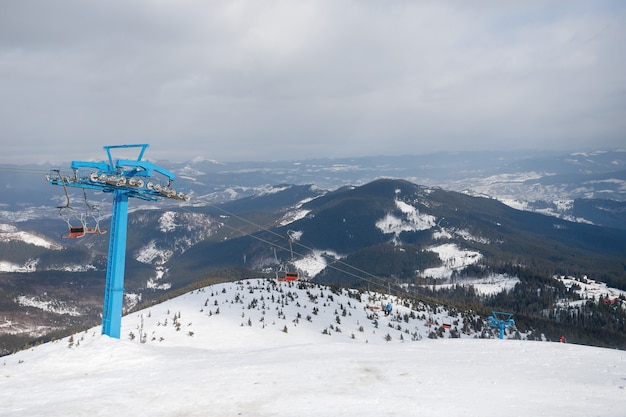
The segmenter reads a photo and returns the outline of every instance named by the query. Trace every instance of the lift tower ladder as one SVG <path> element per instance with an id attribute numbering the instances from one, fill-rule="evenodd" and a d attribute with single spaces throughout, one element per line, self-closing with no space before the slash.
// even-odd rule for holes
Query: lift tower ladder
<path id="1" fill-rule="evenodd" d="M 159 198 L 167 198 L 188 201 L 189 197 L 185 193 L 175 190 L 171 185 L 174 178 L 174 173 L 142 159 L 148 144 L 133 144 L 123 145 L 104 146 L 109 160 L 101 162 L 71 161 L 72 175 L 63 176 L 59 170 L 52 170 L 47 177 L 49 183 L 55 185 L 97 190 L 106 193 L 113 193 L 113 201 L 111 223 L 109 233 L 109 241 L 102 324 L 102 333 L 114 338 L 120 338 L 121 322 L 123 302 L 125 259 L 128 217 L 128 198 L 132 197 L 154 202 Z M 111 150 L 123 148 L 139 148 L 138 159 L 113 159 Z M 157 174 L 161 177 L 154 181 L 153 174 Z M 160 182 L 166 181 L 167 185 Z"/>

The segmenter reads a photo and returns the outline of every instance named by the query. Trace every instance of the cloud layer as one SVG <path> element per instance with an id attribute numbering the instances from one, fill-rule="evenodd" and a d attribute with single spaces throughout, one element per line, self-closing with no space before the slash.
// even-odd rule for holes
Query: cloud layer
<path id="1" fill-rule="evenodd" d="M 621 1 L 586 1 L 464 2 L 348 0 L 258 1 L 70 1 L 40 2 L 27 0 L 2 3 L 0 7 L 0 137 L 4 146 L 0 163 L 101 158 L 103 144 L 150 143 L 149 158 L 184 160 L 199 156 L 228 161 L 425 153 L 444 150 L 603 147 L 621 147 L 626 141 L 626 56 L 622 50 L 626 35 L 626 7 Z"/>

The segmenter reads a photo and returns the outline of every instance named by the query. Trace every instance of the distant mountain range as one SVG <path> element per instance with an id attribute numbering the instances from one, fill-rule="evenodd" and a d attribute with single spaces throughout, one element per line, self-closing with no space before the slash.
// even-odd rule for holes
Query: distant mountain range
<path id="1" fill-rule="evenodd" d="M 590 305 L 577 302 L 586 296 L 578 290 L 593 280 L 616 290 L 609 298 L 614 301 L 626 289 L 625 180 L 626 151 L 537 158 L 488 154 L 462 154 L 364 159 L 228 165 L 201 160 L 170 166 L 192 197 L 189 202 L 176 204 L 131 202 L 126 265 L 126 308 L 170 296 L 200 284 L 256 276 L 279 277 L 287 271 L 296 272 L 303 278 L 326 284 L 386 290 L 458 303 L 513 310 L 523 320 L 546 331 L 560 325 L 582 342 L 626 348 L 624 309 L 606 306 L 595 296 Z M 67 227 L 55 208 L 65 195 L 39 176 L 45 169 L 5 167 L 0 176 L 7 189 L 20 188 L 10 199 L 4 193 L 0 237 L 0 329 L 0 340 L 5 350 L 100 320 L 109 235 L 89 235 L 80 239 L 59 239 Z M 109 195 L 87 195 L 88 200 L 101 206 L 101 228 L 108 229 Z M 486 295 L 477 290 L 481 283 L 502 281 L 501 289 Z M 85 197 L 74 192 L 71 203 L 79 208 Z M 607 319 L 599 333 L 590 317 Z M 575 286 L 564 285 L 563 276 L 579 281 Z M 510 206 L 525 206 L 526 212 Z"/>
<path id="2" fill-rule="evenodd" d="M 359 186 L 380 178 L 404 179 L 417 184 L 495 198 L 513 207 L 531 211 L 538 211 L 570 220 L 624 228 L 626 193 L 626 149 L 618 150 L 562 154 L 554 152 L 465 152 L 419 155 L 254 162 L 222 163 L 200 157 L 184 163 L 158 161 L 159 165 L 176 173 L 176 185 L 191 194 L 195 205 L 220 203 L 259 194 L 280 184 L 302 185 L 313 184 L 323 190 L 334 190 L 344 186 Z M 0 165 L 0 183 L 6 191 L 0 194 L 0 221 L 10 222 L 42 217 L 55 217 L 55 207 L 65 200 L 62 190 L 50 186 L 43 178 L 53 168 L 69 171 L 69 161 L 64 165 Z M 101 205 L 104 213 L 109 213 L 110 196 L 87 195 Z M 82 193 L 74 191 L 71 198 L 78 207 L 84 205 Z"/>

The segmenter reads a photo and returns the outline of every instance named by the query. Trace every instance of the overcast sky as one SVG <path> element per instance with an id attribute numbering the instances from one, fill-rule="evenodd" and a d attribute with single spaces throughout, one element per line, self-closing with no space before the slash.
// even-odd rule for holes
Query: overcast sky
<path id="1" fill-rule="evenodd" d="M 225 161 L 302 159 L 316 157 L 417 154 L 454 150 L 501 149 L 583 149 L 626 147 L 626 1 L 527 0 L 511 1 L 278 0 L 172 1 L 0 0 L 0 163 L 104 159 L 103 145 L 150 143 L 146 158 L 182 161 L 200 157 Z"/>

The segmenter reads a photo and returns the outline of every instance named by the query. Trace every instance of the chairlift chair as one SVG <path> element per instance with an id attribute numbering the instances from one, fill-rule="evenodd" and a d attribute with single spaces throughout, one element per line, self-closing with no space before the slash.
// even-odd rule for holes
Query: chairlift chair
<path id="1" fill-rule="evenodd" d="M 61 236 L 63 238 L 79 238 L 84 236 L 86 232 L 86 229 L 84 220 L 84 216 L 76 213 L 74 209 L 68 206 L 59 206 L 59 214 L 62 219 L 67 223 L 68 227 L 68 233 Z M 76 218 L 80 221 L 80 225 L 73 225 L 71 221 L 72 218 Z"/>
<path id="2" fill-rule="evenodd" d="M 66 180 L 61 174 L 59 170 L 55 170 L 61 180 L 65 195 L 66 199 L 66 204 L 57 207 L 59 210 L 59 216 L 68 224 L 69 233 L 61 236 L 63 238 L 79 238 L 85 236 L 85 227 L 84 220 L 82 216 L 77 214 L 74 209 L 70 205 L 70 199 L 65 182 Z M 71 219 L 75 217 L 80 220 L 80 226 L 76 226 L 72 225 Z"/>
<path id="3" fill-rule="evenodd" d="M 277 274 L 277 280 L 282 282 L 283 281 L 296 281 L 299 279 L 299 275 L 293 263 L 293 252 L 291 239 L 288 234 L 287 239 L 289 244 L 290 254 L 290 262 L 280 262 L 280 268 Z M 276 254 L 276 247 L 273 248 L 276 261 L 279 262 Z"/>
<path id="4" fill-rule="evenodd" d="M 101 229 L 99 224 L 100 222 L 100 213 L 99 206 L 90 204 L 87 198 L 86 194 L 85 189 L 83 189 L 84 199 L 86 207 L 87 207 L 86 212 L 86 217 L 93 219 L 94 223 L 94 227 L 88 227 L 85 220 L 85 228 L 86 233 L 95 234 L 103 234 L 107 233 L 107 229 Z"/>
<path id="5" fill-rule="evenodd" d="M 99 226 L 100 215 L 99 214 L 99 207 L 92 205 L 90 205 L 87 199 L 85 190 L 83 188 L 84 200 L 87 208 L 84 214 L 82 213 L 78 213 L 70 204 L 70 199 L 65 182 L 66 181 L 61 175 L 59 170 L 55 170 L 58 174 L 63 186 L 66 199 L 66 203 L 64 205 L 58 206 L 60 217 L 67 223 L 69 231 L 67 234 L 60 236 L 63 238 L 79 238 L 83 237 L 88 233 L 94 233 L 103 234 L 107 232 L 106 230 L 101 230 Z M 86 223 L 86 217 L 90 217 L 94 219 L 95 223 L 94 227 L 88 227 Z M 71 220 L 74 218 L 78 219 L 81 225 L 73 225 Z"/>
<path id="6" fill-rule="evenodd" d="M 290 236 L 288 234 L 287 239 L 289 244 L 290 254 L 290 260 L 287 264 L 290 268 L 286 271 L 284 276 L 283 279 L 285 281 L 297 281 L 299 277 L 296 269 L 293 263 L 293 256 L 292 241 Z"/>
<path id="7" fill-rule="evenodd" d="M 286 272 L 284 277 L 283 280 L 284 281 L 297 281 L 298 279 L 298 273 L 296 272 Z"/>
<path id="8" fill-rule="evenodd" d="M 282 262 L 279 270 L 277 273 L 277 280 L 282 282 L 283 281 L 296 281 L 299 279 L 299 275 L 297 271 L 290 262 Z"/>

